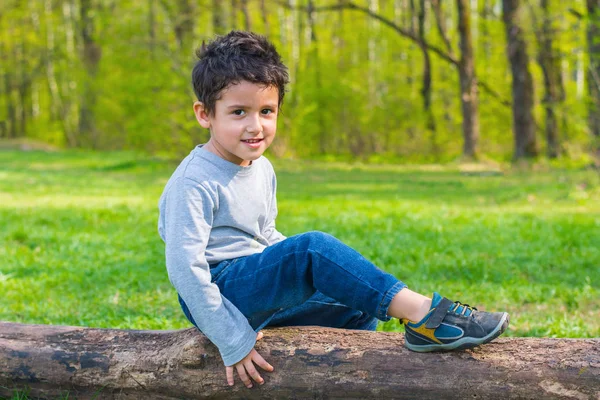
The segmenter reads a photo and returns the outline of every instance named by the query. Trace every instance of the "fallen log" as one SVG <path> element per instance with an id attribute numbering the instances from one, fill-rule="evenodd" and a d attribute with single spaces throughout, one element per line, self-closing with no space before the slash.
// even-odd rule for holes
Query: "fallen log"
<path id="1" fill-rule="evenodd" d="M 14 389 L 27 387 L 31 397 L 52 398 L 69 393 L 67 398 L 126 399 L 210 399 L 357 398 L 482 399 L 539 398 L 600 399 L 600 339 L 565 339 L 501 338 L 477 349 L 447 353 L 414 354 L 403 347 L 403 335 L 398 333 L 356 331 L 309 327 L 266 329 L 264 339 L 258 342 L 257 349 L 276 369 L 271 373 L 262 373 L 266 383 L 247 390 L 237 377 L 235 387 L 227 387 L 224 368 L 216 348 L 194 329 L 171 331 L 140 331 L 23 324 L 0 322 L 0 395 L 11 397 Z"/>

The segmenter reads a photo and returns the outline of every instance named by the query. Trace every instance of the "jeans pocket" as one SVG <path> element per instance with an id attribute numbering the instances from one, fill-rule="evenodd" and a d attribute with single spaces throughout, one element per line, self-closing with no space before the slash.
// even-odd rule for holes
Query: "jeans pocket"
<path id="1" fill-rule="evenodd" d="M 211 282 L 214 283 L 218 283 L 217 281 L 223 277 L 225 273 L 228 269 L 236 260 L 237 259 L 233 259 L 229 260 L 226 260 L 222 261 L 213 268 L 211 270 Z"/>

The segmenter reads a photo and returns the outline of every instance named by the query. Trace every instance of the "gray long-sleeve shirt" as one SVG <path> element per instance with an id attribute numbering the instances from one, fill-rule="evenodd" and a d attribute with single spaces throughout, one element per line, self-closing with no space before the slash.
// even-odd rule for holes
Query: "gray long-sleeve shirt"
<path id="1" fill-rule="evenodd" d="M 275 229 L 275 219 L 277 214 L 275 173 L 269 161 L 262 156 L 247 167 L 238 166 L 198 146 L 179 165 L 167 183 L 159 202 L 158 231 L 165 244 L 166 265 L 170 281 L 185 302 L 198 327 L 218 348 L 226 366 L 234 365 L 251 351 L 256 341 L 256 334 L 240 311 L 220 293 L 218 286 L 211 282 L 210 265 L 226 260 L 262 252 L 268 246 L 286 238 Z"/>

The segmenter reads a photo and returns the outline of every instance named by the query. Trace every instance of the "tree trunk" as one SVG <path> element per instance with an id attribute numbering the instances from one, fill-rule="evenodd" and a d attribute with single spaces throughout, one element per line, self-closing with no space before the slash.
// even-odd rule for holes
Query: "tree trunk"
<path id="1" fill-rule="evenodd" d="M 95 23 L 93 6 L 91 0 L 80 0 L 80 31 L 83 48 L 82 58 L 85 69 L 85 74 L 81 96 L 80 105 L 79 130 L 81 137 L 85 138 L 84 145 L 96 148 L 99 144 L 94 118 L 94 111 L 97 95 L 93 83 L 95 82 L 101 57 L 101 49 L 94 39 Z"/>
<path id="2" fill-rule="evenodd" d="M 457 0 L 457 7 L 459 23 L 460 44 L 461 56 L 458 66 L 459 73 L 463 121 L 462 125 L 464 138 L 463 151 L 463 156 L 469 158 L 476 159 L 478 155 L 479 129 L 478 96 L 477 80 L 475 71 L 474 54 L 471 33 L 470 13 L 469 0 Z"/>
<path id="3" fill-rule="evenodd" d="M 425 112 L 427 116 L 427 129 L 435 131 L 436 128 L 434 116 L 431 107 L 432 81 L 431 66 L 431 62 L 428 50 L 424 45 L 420 45 L 423 56 L 423 78 L 421 92 Z M 427 5 L 426 0 L 420 0 L 418 15 L 418 35 L 422 44 L 425 40 L 425 31 L 426 9 Z"/>
<path id="4" fill-rule="evenodd" d="M 432 81 L 431 62 L 429 52 L 427 48 L 423 44 L 425 41 L 425 35 L 426 31 L 425 27 L 427 7 L 427 0 L 420 0 L 419 4 L 418 19 L 418 36 L 420 40 L 419 46 L 423 56 L 423 76 L 421 92 L 425 114 L 426 114 L 426 129 L 429 131 L 431 151 L 436 161 L 438 161 L 441 152 L 437 141 L 437 130 L 435 118 L 431 105 L 432 87 Z"/>
<path id="5" fill-rule="evenodd" d="M 512 91 L 513 131 L 515 142 L 515 160 L 537 156 L 536 127 L 532 111 L 534 102 L 533 81 L 529 68 L 529 58 L 520 19 L 520 0 L 502 0 L 503 8 L 503 17 L 507 42 L 507 51 L 512 73 Z"/>
<path id="6" fill-rule="evenodd" d="M 590 64 L 589 65 L 589 72 L 587 81 L 590 98 L 590 103 L 588 117 L 589 128 L 596 142 L 595 147 L 596 152 L 600 157 L 600 40 L 597 39 L 600 37 L 600 0 L 587 0 L 588 21 L 587 38 Z"/>
<path id="7" fill-rule="evenodd" d="M 549 158 L 556 158 L 559 154 L 559 145 L 558 122 L 556 113 L 558 105 L 564 101 L 565 96 L 562 79 L 560 61 L 560 54 L 554 47 L 553 43 L 555 34 L 553 29 L 552 18 L 549 8 L 549 0 L 541 0 L 541 6 L 543 13 L 542 29 L 538 37 L 540 44 L 538 60 L 543 72 L 545 93 L 543 101 L 546 113 L 546 119 L 545 130 L 547 142 L 547 154 Z"/>
<path id="8" fill-rule="evenodd" d="M 272 373 L 262 372 L 266 384 L 250 389 L 245 388 L 236 375 L 236 385 L 232 388 L 227 386 L 223 364 L 216 348 L 194 328 L 176 331 L 134 331 L 57 326 L 29 325 L 0 322 L 0 395 L 10 396 L 13 389 L 30 387 L 29 396 L 55 396 L 68 394 L 68 398 L 127 399 L 210 399 L 353 398 L 487 399 L 532 398 L 555 399 L 559 398 L 596 399 L 600 392 L 600 339 L 569 339 L 503 338 L 477 349 L 447 353 L 412 353 L 403 347 L 403 336 L 398 333 L 374 332 L 311 327 L 266 329 L 264 339 L 257 344 L 257 349 L 275 369 Z"/>

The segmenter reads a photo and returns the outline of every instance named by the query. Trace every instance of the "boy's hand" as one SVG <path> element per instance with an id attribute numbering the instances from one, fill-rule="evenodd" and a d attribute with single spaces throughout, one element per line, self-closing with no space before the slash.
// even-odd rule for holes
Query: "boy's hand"
<path id="1" fill-rule="evenodd" d="M 275 369 L 270 364 L 266 362 L 260 354 L 253 348 L 252 351 L 243 359 L 234 365 L 232 366 L 226 367 L 226 371 L 227 381 L 230 386 L 234 386 L 234 377 L 233 368 L 237 370 L 239 376 L 245 385 L 249 388 L 253 386 L 250 377 L 258 383 L 262 385 L 264 381 L 253 364 L 255 363 L 266 371 L 271 372 Z M 261 330 L 257 335 L 257 341 L 263 338 L 263 334 Z"/>

